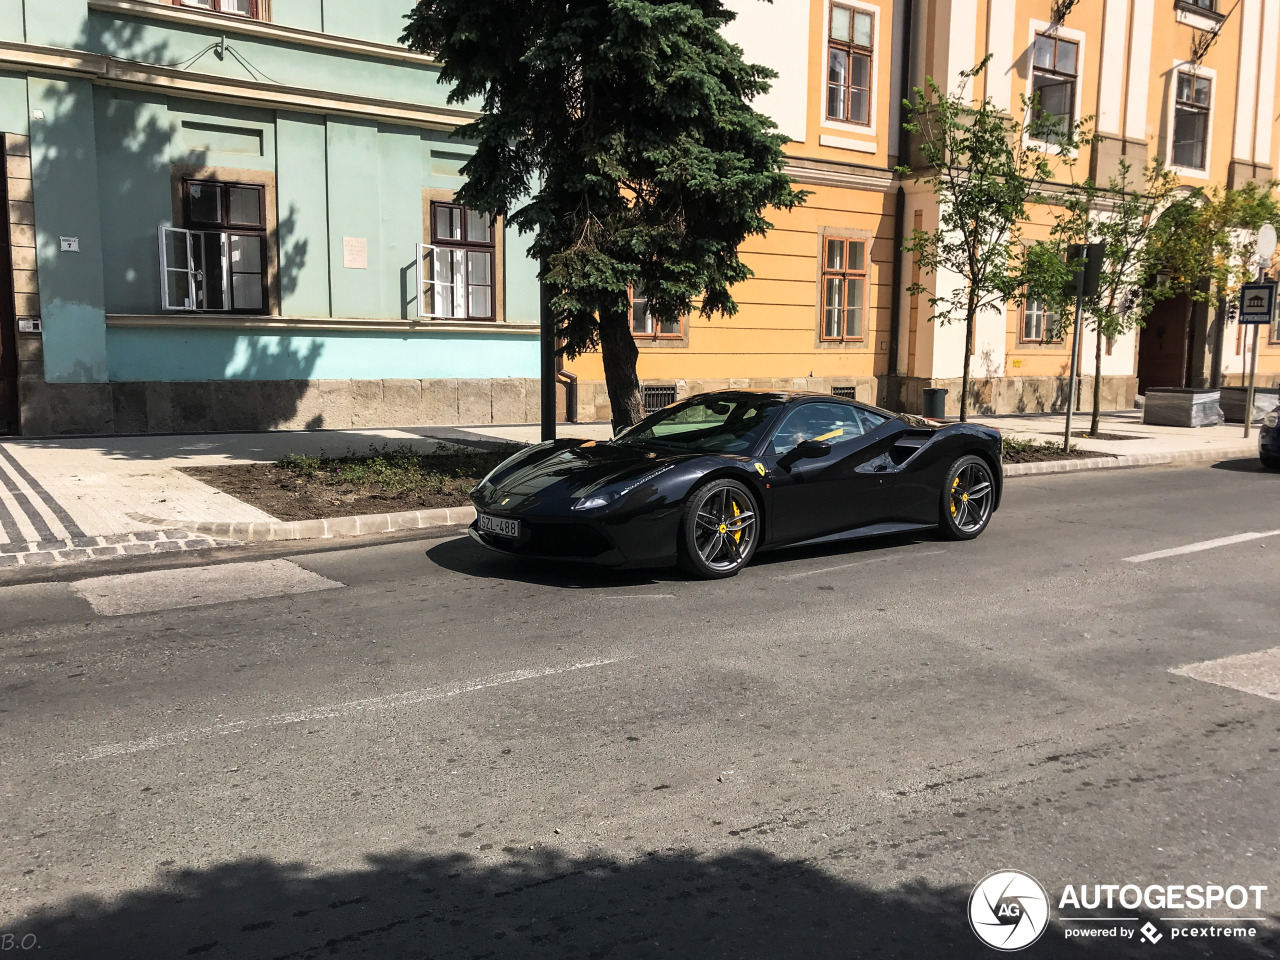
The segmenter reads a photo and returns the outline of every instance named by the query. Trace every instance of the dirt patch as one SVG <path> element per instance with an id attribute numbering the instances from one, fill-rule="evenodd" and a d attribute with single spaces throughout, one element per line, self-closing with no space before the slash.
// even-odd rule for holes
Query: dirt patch
<path id="1" fill-rule="evenodd" d="M 289 456 L 273 463 L 186 468 L 183 472 L 281 520 L 292 521 L 388 513 L 468 505 L 468 493 L 490 470 L 520 448 L 512 446 L 490 451 L 462 451 L 421 455 L 406 447 L 338 458 Z"/>
<path id="2" fill-rule="evenodd" d="M 1140 435 L 1130 435 L 1107 433 L 1100 433 L 1093 437 L 1086 431 L 1072 433 L 1073 438 L 1102 440 L 1107 441 L 1124 441 L 1142 439 L 1149 439 Z"/>
<path id="3" fill-rule="evenodd" d="M 1003 442 L 1003 463 L 1014 464 L 1064 460 L 1112 457 L 1113 454 L 1082 450 L 1075 446 L 1071 447 L 1070 451 L 1064 451 L 1062 442 L 1046 442 L 1005 438 Z"/>

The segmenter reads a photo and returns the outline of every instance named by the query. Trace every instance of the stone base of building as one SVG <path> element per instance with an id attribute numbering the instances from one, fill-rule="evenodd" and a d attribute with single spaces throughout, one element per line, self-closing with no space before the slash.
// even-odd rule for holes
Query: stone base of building
<path id="1" fill-rule="evenodd" d="M 21 432 L 23 436 L 112 435 L 369 428 L 433 425 L 530 423 L 539 420 L 539 381 L 535 379 L 430 379 L 168 382 L 85 384 L 53 384 L 27 379 L 20 382 Z"/>
<path id="2" fill-rule="evenodd" d="M 1255 387 L 1259 389 L 1280 387 L 1280 373 L 1266 373 L 1258 372 L 1255 376 Z M 1233 373 L 1223 376 L 1223 386 L 1248 386 L 1248 374 Z"/>
<path id="3" fill-rule="evenodd" d="M 970 380 L 968 413 L 975 416 L 1009 414 L 1064 413 L 1069 402 L 1070 377 L 1005 377 Z M 890 408 L 918 414 L 923 413 L 923 391 L 927 388 L 947 389 L 945 412 L 947 416 L 957 416 L 960 411 L 962 378 L 933 379 L 905 377 L 893 379 Z M 1133 410 L 1137 395 L 1137 378 L 1130 376 L 1103 377 L 1100 410 Z M 1077 409 L 1091 412 L 1093 408 L 1094 377 L 1081 377 L 1081 389 Z"/>

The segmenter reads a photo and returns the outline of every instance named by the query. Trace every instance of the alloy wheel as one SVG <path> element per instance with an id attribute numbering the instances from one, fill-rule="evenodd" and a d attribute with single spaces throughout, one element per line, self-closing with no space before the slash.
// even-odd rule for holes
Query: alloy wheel
<path id="1" fill-rule="evenodd" d="M 965 464 L 954 478 L 950 494 L 950 509 L 953 522 L 960 532 L 971 534 L 980 531 L 987 523 L 993 510 L 995 489 L 992 475 L 988 467 L 977 461 Z"/>
<path id="2" fill-rule="evenodd" d="M 738 489 L 728 486 L 712 491 L 699 506 L 695 515 L 694 546 L 705 565 L 716 571 L 727 571 L 735 569 L 751 554 L 758 528 L 754 506 Z"/>

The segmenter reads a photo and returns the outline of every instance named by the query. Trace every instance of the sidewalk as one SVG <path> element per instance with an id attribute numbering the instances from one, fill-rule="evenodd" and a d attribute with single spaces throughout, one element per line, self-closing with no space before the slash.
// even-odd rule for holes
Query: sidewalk
<path id="1" fill-rule="evenodd" d="M 0 441 L 0 569 L 134 555 L 208 549 L 242 542 L 234 538 L 250 524 L 282 526 L 276 519 L 179 471 L 183 467 L 274 461 L 287 453 L 340 454 L 405 443 L 426 453 L 446 445 L 485 446 L 500 442 L 535 443 L 541 435 L 537 424 L 505 426 L 431 427 L 401 429 L 24 440 Z M 1240 424 L 1188 429 L 1142 425 L 1140 410 L 1103 414 L 1101 431 L 1128 439 L 1073 440 L 1081 449 L 1135 458 L 1134 462 L 1243 458 L 1256 454 L 1256 434 L 1246 441 Z M 1065 421 L 1061 414 L 975 418 L 1012 437 L 1061 441 Z M 432 517 L 398 524 L 392 514 L 388 524 L 327 521 L 325 534 L 379 532 L 432 524 Z M 558 424 L 559 436 L 607 440 L 611 431 L 606 423 Z M 1073 420 L 1073 432 L 1087 431 L 1090 420 L 1086 414 Z M 1070 469 L 1086 468 L 1097 461 L 1072 461 Z M 1053 468 L 1054 464 L 1026 465 Z"/>

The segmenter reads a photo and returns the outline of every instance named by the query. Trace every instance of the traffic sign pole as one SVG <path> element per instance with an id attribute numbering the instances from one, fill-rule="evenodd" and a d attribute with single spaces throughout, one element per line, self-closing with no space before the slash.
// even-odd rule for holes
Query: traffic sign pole
<path id="1" fill-rule="evenodd" d="M 1244 437 L 1249 439 L 1253 411 L 1255 392 L 1255 382 L 1257 355 L 1259 347 L 1259 335 L 1260 325 L 1253 325 L 1252 349 L 1250 360 L 1249 378 L 1244 417 Z"/>

